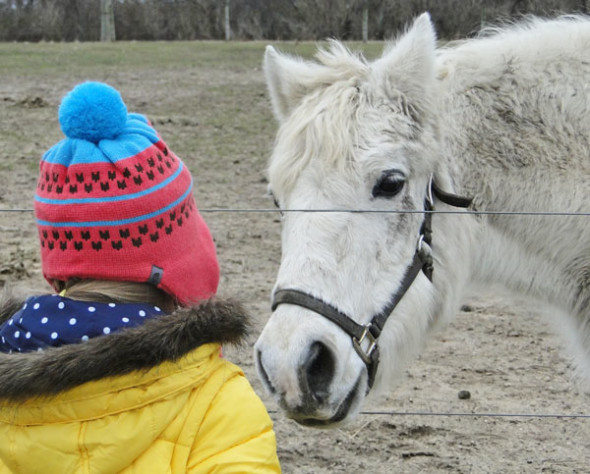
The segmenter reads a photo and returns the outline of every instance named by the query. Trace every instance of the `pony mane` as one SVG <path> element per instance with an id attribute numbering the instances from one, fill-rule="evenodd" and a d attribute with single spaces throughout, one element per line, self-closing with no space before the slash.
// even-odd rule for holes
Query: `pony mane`
<path id="1" fill-rule="evenodd" d="M 328 42 L 328 47 L 318 46 L 318 50 L 314 56 L 320 65 L 325 66 L 317 71 L 316 79 L 322 84 L 331 83 L 362 74 L 367 70 L 368 64 L 361 52 L 353 52 L 339 41 L 331 38 Z"/>
<path id="2" fill-rule="evenodd" d="M 475 39 L 481 39 L 491 37 L 499 37 L 506 35 L 519 34 L 533 30 L 540 34 L 548 33 L 552 30 L 556 32 L 563 32 L 562 28 L 566 27 L 570 28 L 573 23 L 579 23 L 587 21 L 587 17 L 583 15 L 569 14 L 560 16 L 557 18 L 544 18 L 531 14 L 519 17 L 502 20 L 494 24 L 487 25 L 482 28 L 475 37 Z"/>
<path id="3" fill-rule="evenodd" d="M 542 60 L 548 63 L 559 59 L 564 55 L 564 43 L 569 55 L 581 58 L 590 46 L 588 31 L 590 27 L 587 15 L 565 15 L 553 20 L 536 17 L 530 15 L 521 20 L 509 20 L 483 28 L 474 38 L 452 41 L 438 48 L 437 53 L 437 63 L 438 77 L 444 79 L 454 75 L 455 70 L 470 71 L 461 75 L 464 79 L 457 79 L 456 87 L 465 87 L 464 81 L 475 81 L 484 76 L 488 76 L 490 72 L 500 70 L 498 65 L 505 62 L 509 57 L 523 63 Z"/>

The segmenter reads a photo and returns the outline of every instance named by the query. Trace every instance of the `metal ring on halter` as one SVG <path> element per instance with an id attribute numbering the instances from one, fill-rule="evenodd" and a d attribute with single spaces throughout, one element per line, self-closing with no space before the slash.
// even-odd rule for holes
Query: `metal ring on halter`
<path id="1" fill-rule="evenodd" d="M 430 244 L 426 241 L 425 237 L 422 233 L 418 239 L 417 245 L 416 247 L 416 251 L 423 256 L 428 256 L 432 255 L 432 249 Z"/>
<path id="2" fill-rule="evenodd" d="M 435 175 L 431 174 L 428 185 L 427 190 L 426 196 L 425 198 L 426 202 L 429 206 L 433 206 L 434 204 L 433 190 L 434 182 L 434 176 Z"/>
<path id="3" fill-rule="evenodd" d="M 422 248 L 424 241 L 424 234 L 420 234 L 416 247 L 417 251 L 420 252 L 421 252 L 423 248 Z"/>

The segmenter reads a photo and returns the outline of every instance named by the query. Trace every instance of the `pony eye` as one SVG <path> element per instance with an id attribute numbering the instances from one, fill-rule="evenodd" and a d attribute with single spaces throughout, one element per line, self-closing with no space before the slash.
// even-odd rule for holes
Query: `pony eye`
<path id="1" fill-rule="evenodd" d="M 405 176 L 398 171 L 389 170 L 383 173 L 383 174 L 375 185 L 372 191 L 373 198 L 390 198 L 396 196 L 402 189 L 405 183 Z"/>

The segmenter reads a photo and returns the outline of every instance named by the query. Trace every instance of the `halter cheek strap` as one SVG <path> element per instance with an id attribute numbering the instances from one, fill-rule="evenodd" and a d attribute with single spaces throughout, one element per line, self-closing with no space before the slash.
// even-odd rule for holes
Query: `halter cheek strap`
<path id="1" fill-rule="evenodd" d="M 433 195 L 443 202 L 452 206 L 467 208 L 473 200 L 442 191 L 431 178 L 428 187 L 425 200 L 425 214 L 413 259 L 407 269 L 400 285 L 390 299 L 387 305 L 377 314 L 373 316 L 367 325 L 358 324 L 349 316 L 334 306 L 301 290 L 291 289 L 280 289 L 275 292 L 271 308 L 273 312 L 281 304 L 291 304 L 305 308 L 323 316 L 337 325 L 351 337 L 354 349 L 366 365 L 368 373 L 368 392 L 371 388 L 375 379 L 380 357 L 378 339 L 387 320 L 421 271 L 432 282 L 433 264 L 433 258 L 431 252 L 432 230 L 432 212 L 434 208 Z"/>
<path id="2" fill-rule="evenodd" d="M 429 261 L 430 275 L 432 271 L 432 257 L 428 252 L 428 256 L 422 256 L 422 252 L 417 249 L 412 263 L 409 267 L 400 286 L 387 305 L 382 311 L 373 317 L 369 324 L 361 325 L 332 305 L 303 291 L 292 289 L 282 289 L 275 292 L 271 308 L 273 312 L 281 304 L 291 304 L 305 308 L 323 316 L 337 325 L 347 333 L 352 339 L 353 347 L 368 369 L 368 390 L 373 386 L 380 357 L 378 339 L 388 318 L 418 275 Z"/>

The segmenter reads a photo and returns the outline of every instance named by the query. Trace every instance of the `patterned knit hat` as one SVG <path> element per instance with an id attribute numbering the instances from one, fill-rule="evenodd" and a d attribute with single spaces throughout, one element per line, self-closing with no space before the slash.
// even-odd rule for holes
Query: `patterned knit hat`
<path id="1" fill-rule="evenodd" d="M 214 244 L 208 228 L 198 211 L 192 194 L 193 182 L 190 172 L 179 158 L 175 156 L 144 116 L 129 113 L 118 91 L 103 83 L 86 82 L 75 87 L 63 100 L 59 109 L 59 121 L 66 138 L 45 153 L 40 163 L 40 174 L 35 197 L 35 209 L 40 238 L 43 274 L 48 281 L 74 278 L 142 282 L 150 282 L 186 305 L 215 295 L 219 279 L 219 268 Z"/>

